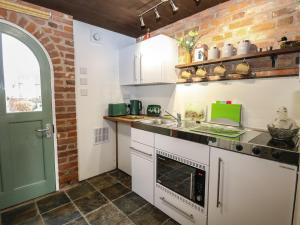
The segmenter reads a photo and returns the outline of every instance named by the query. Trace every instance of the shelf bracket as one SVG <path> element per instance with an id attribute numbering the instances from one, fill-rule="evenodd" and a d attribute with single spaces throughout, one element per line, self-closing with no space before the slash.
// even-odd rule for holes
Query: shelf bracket
<path id="1" fill-rule="evenodd" d="M 272 54 L 271 56 L 272 64 L 272 68 L 275 68 L 276 67 L 276 63 L 278 58 L 278 55 Z"/>

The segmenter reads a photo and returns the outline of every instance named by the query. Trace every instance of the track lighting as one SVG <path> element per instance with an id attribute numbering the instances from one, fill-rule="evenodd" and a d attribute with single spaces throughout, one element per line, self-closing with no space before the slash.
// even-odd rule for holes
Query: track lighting
<path id="1" fill-rule="evenodd" d="M 160 15 L 157 8 L 155 8 L 154 11 L 156 19 L 157 20 L 159 20 L 160 19 Z"/>
<path id="2" fill-rule="evenodd" d="M 169 2 L 169 3 L 172 8 L 173 13 L 177 12 L 180 9 L 175 5 L 174 0 L 160 0 L 159 2 L 150 8 L 145 11 L 144 11 L 138 15 L 140 22 L 141 27 L 144 28 L 145 26 L 144 20 L 143 19 L 143 15 L 144 15 L 150 12 L 150 11 L 154 11 L 155 17 L 157 21 L 161 18 L 160 13 L 159 15 L 158 7 L 163 4 L 167 2 Z M 202 0 L 195 0 L 196 2 L 200 2 Z"/>
<path id="3" fill-rule="evenodd" d="M 144 20 L 142 16 L 140 16 L 140 24 L 141 28 L 144 28 L 145 26 Z"/>
<path id="4" fill-rule="evenodd" d="M 179 9 L 175 4 L 173 0 L 170 0 L 170 4 L 174 13 L 178 11 Z"/>

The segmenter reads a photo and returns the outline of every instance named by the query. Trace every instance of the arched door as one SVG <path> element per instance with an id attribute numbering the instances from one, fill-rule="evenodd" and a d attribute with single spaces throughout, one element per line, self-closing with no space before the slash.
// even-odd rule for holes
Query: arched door
<path id="1" fill-rule="evenodd" d="M 31 36 L 19 29 L 6 23 L 0 22 L 0 209 L 5 208 L 30 199 L 55 191 L 55 170 L 52 108 L 51 85 L 51 71 L 49 62 L 45 53 L 41 47 Z"/>

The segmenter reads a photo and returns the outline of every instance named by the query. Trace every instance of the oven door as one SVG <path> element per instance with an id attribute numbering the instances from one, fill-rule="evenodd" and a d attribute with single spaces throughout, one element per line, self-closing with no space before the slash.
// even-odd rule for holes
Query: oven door
<path id="1" fill-rule="evenodd" d="M 197 164 L 181 158 L 169 155 L 171 157 L 164 156 L 160 154 L 157 154 L 157 163 L 156 182 L 165 187 L 182 196 L 203 207 L 205 207 L 205 193 L 206 171 L 198 167 L 202 167 Z"/>

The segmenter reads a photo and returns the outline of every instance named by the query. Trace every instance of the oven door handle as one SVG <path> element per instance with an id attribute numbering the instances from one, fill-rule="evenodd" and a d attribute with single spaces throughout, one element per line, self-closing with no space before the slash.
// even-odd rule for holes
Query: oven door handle
<path id="1" fill-rule="evenodd" d="M 219 158 L 218 161 L 218 173 L 217 188 L 217 199 L 216 206 L 217 208 L 221 207 L 220 195 L 220 191 L 221 175 L 221 166 L 222 162 L 223 162 L 221 158 Z"/>
<path id="2" fill-rule="evenodd" d="M 193 222 L 194 221 L 194 217 L 193 214 L 189 214 L 183 210 L 179 208 L 165 199 L 165 197 L 160 197 L 161 200 L 170 207 L 174 209 L 180 213 L 188 219 Z"/>

